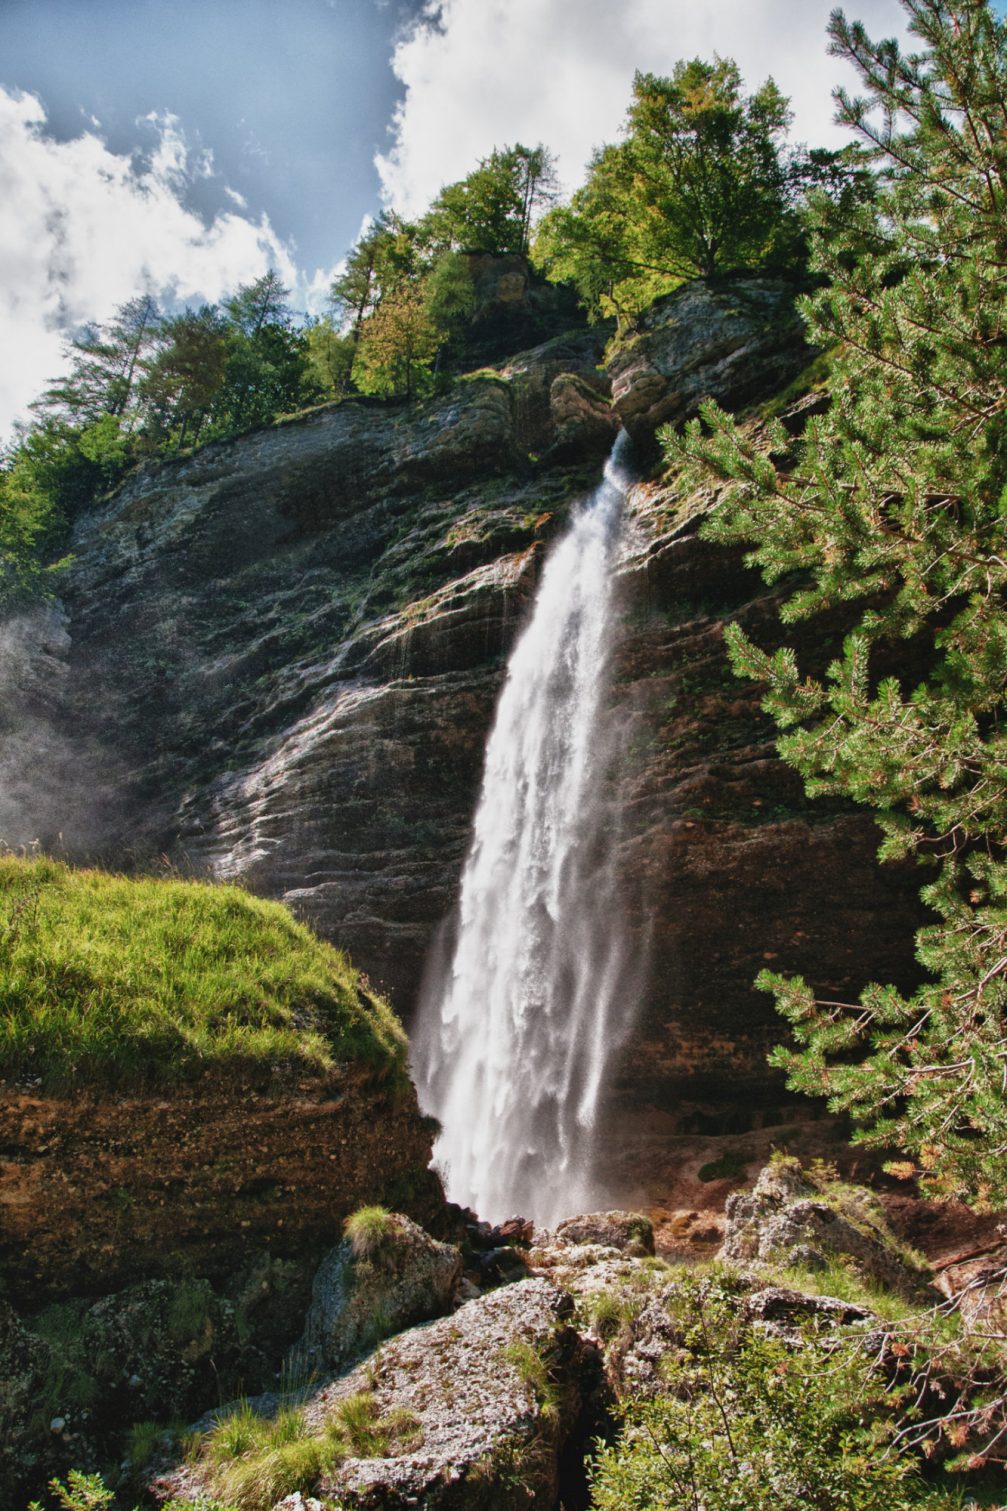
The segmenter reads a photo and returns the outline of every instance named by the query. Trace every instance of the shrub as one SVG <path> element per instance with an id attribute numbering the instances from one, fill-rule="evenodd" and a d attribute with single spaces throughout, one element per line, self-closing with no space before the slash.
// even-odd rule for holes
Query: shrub
<path id="1" fill-rule="evenodd" d="M 925 1485 L 914 1458 L 885 1452 L 898 1430 L 897 1412 L 907 1393 L 865 1361 L 858 1339 L 808 1328 L 797 1343 L 761 1333 L 746 1323 L 729 1278 L 713 1276 L 681 1282 L 671 1302 L 683 1346 L 664 1360 L 668 1390 L 651 1399 L 632 1399 L 621 1406 L 622 1438 L 614 1445 L 600 1448 L 592 1465 L 593 1505 L 601 1511 L 674 1507 L 681 1511 L 900 1511 L 925 1502 L 934 1511 L 955 1501 Z"/>

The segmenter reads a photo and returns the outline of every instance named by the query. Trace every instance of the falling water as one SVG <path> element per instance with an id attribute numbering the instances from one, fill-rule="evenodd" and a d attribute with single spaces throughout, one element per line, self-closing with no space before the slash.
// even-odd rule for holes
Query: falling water
<path id="1" fill-rule="evenodd" d="M 612 607 L 612 561 L 628 479 L 625 471 L 626 437 L 621 435 L 605 471 L 604 480 L 547 559 L 531 619 L 512 653 L 488 746 L 481 795 L 462 883 L 454 951 L 428 982 L 415 1041 L 414 1069 L 422 1103 L 443 1125 L 435 1151 L 450 1197 L 494 1221 L 518 1210 L 546 1225 L 592 1204 L 592 1135 L 606 1064 L 619 1039 L 625 956 L 615 881 L 613 840 L 603 794 L 613 744 L 605 707 Z"/>

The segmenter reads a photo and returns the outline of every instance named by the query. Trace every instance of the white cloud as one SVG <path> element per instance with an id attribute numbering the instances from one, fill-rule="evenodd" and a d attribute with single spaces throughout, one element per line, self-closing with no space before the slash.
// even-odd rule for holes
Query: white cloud
<path id="1" fill-rule="evenodd" d="M 302 310 L 311 317 L 318 317 L 330 313 L 329 304 L 329 293 L 333 280 L 342 275 L 346 267 L 346 259 L 342 258 L 327 268 L 316 268 L 313 275 L 304 274 L 294 290 L 294 304 L 298 310 Z"/>
<path id="2" fill-rule="evenodd" d="M 428 0 L 422 15 L 396 46 L 392 64 L 406 91 L 393 123 L 394 146 L 376 159 L 387 201 L 406 215 L 421 212 L 443 184 L 464 176 L 491 148 L 520 140 L 529 146 L 542 142 L 558 154 L 561 175 L 568 188 L 577 185 L 592 149 L 617 138 L 636 69 L 667 75 L 679 59 L 718 54 L 735 58 L 752 89 L 771 74 L 792 101 L 796 116 L 793 139 L 828 145 L 845 139 L 832 124 L 831 90 L 852 75 L 840 61 L 827 57 L 825 31 L 833 0 L 648 0 L 483 0 Z M 874 34 L 904 34 L 905 14 L 897 0 L 861 0 L 850 9 Z"/>
<path id="3" fill-rule="evenodd" d="M 107 319 L 118 305 L 145 287 L 167 302 L 213 301 L 274 265 L 289 285 L 297 280 L 290 251 L 265 218 L 257 222 L 233 212 L 220 213 L 208 224 L 184 205 L 182 197 L 189 180 L 205 172 L 205 154 L 191 161 L 179 121 L 171 116 L 147 118 L 156 135 L 149 157 L 142 161 L 113 153 L 92 130 L 63 143 L 46 135 L 46 112 L 37 97 L 0 88 L 0 353 L 0 438 L 7 434 L 13 420 L 61 368 L 63 342 L 82 322 Z"/>

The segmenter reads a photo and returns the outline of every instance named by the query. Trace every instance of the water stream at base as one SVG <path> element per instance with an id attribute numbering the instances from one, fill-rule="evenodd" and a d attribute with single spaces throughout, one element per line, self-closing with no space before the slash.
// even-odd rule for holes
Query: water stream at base
<path id="1" fill-rule="evenodd" d="M 614 740 L 605 704 L 613 607 L 612 565 L 626 487 L 628 439 L 621 434 L 596 493 L 582 506 L 545 564 L 531 619 L 514 646 L 487 747 L 482 789 L 463 877 L 452 952 L 430 970 L 414 1039 L 413 1066 L 421 1103 L 443 1126 L 434 1152 L 450 1198 L 495 1222 L 517 1211 L 545 1225 L 592 1206 L 599 1197 L 592 1184 L 593 1132 L 607 1064 L 620 1041 L 624 1010 L 626 954 L 616 884 L 612 827 L 606 812 L 606 783 Z"/>

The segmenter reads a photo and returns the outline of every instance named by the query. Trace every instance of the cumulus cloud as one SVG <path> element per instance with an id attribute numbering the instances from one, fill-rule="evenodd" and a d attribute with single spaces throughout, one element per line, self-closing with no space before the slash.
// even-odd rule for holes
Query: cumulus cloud
<path id="1" fill-rule="evenodd" d="M 541 141 L 557 153 L 561 175 L 568 189 L 578 184 L 592 149 L 617 138 L 636 69 L 667 75 L 679 59 L 717 54 L 735 58 L 752 89 L 771 74 L 792 101 L 796 117 L 793 139 L 835 145 L 845 138 L 832 124 L 831 89 L 852 77 L 847 66 L 826 56 L 825 29 L 833 0 L 666 0 L 522 0 L 428 0 L 422 12 L 395 47 L 392 67 L 406 89 L 392 125 L 393 146 L 376 160 L 387 201 L 406 215 L 421 212 L 443 184 L 464 176 L 491 148 L 520 140 L 530 146 Z M 875 35 L 903 35 L 905 14 L 897 0 L 861 0 L 851 9 Z"/>
<path id="2" fill-rule="evenodd" d="M 64 340 L 85 321 L 106 319 L 124 301 L 146 288 L 166 303 L 212 301 L 274 266 L 289 285 L 298 280 L 291 253 L 265 217 L 258 221 L 228 210 L 207 222 L 184 204 L 186 185 L 211 170 L 206 153 L 190 154 L 178 119 L 165 115 L 146 118 L 153 145 L 143 156 L 116 155 L 93 129 L 65 142 L 47 136 L 45 107 L 34 95 L 0 88 L 0 352 L 0 438 L 7 434 L 12 421 L 61 368 Z"/>

